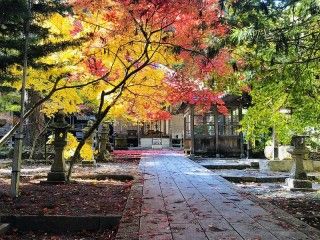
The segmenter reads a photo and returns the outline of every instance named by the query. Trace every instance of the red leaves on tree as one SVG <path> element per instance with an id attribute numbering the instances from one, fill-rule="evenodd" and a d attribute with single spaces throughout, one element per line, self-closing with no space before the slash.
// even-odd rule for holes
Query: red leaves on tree
<path id="1" fill-rule="evenodd" d="M 91 57 L 87 60 L 86 64 L 91 74 L 96 76 L 101 77 L 107 74 L 107 69 L 103 63 L 102 60 L 98 59 L 95 58 L 95 57 Z"/>
<path id="2" fill-rule="evenodd" d="M 147 114 L 150 120 L 166 120 L 171 119 L 171 114 L 169 112 L 162 110 L 157 110 L 159 111 L 151 112 L 150 112 Z"/>
<path id="3" fill-rule="evenodd" d="M 177 61 L 182 63 L 182 69 L 166 80 L 163 92 L 167 92 L 167 98 L 163 102 L 177 103 L 184 102 L 195 105 L 203 111 L 207 111 L 215 104 L 220 112 L 226 114 L 227 110 L 219 94 L 205 87 L 204 80 L 213 72 L 218 76 L 224 76 L 233 73 L 233 69 L 230 63 L 231 58 L 228 49 L 223 49 L 214 57 L 207 53 L 211 37 L 222 37 L 230 30 L 220 20 L 224 12 L 220 8 L 219 0 L 209 0 L 205 1 L 193 0 L 141 0 L 137 1 L 129 0 L 98 0 L 94 1 L 88 0 L 72 0 L 77 11 L 80 15 L 87 16 L 100 12 L 107 24 L 108 30 L 97 31 L 94 36 L 102 37 L 107 43 L 108 37 L 119 36 L 129 36 L 130 41 L 121 52 L 123 64 L 135 68 L 140 67 L 145 58 L 139 59 L 130 44 L 138 42 L 145 42 L 149 44 L 149 50 L 157 46 L 164 52 L 175 54 Z M 152 120 L 169 118 L 169 114 L 162 110 L 154 112 L 156 108 L 142 109 L 134 106 L 128 108 L 128 113 L 134 116 L 140 112 Z M 100 77 L 106 74 L 107 70 L 102 61 L 91 56 L 87 64 L 92 74 Z M 156 66 L 158 60 L 152 59 L 151 62 Z M 171 64 L 169 60 L 167 68 L 172 68 Z"/>
<path id="4" fill-rule="evenodd" d="M 75 20 L 77 21 L 74 21 L 73 26 L 73 28 L 70 33 L 73 37 L 74 36 L 76 35 L 83 30 L 83 28 L 82 24 L 79 20 Z"/>
<path id="5" fill-rule="evenodd" d="M 184 102 L 193 105 L 197 106 L 201 111 L 205 112 L 210 110 L 213 105 L 216 105 L 219 112 L 227 115 L 228 111 L 223 100 L 220 98 L 221 94 L 215 93 L 209 89 L 204 87 L 202 82 L 189 79 L 189 78 L 182 73 L 179 72 L 168 78 L 167 82 L 168 86 L 168 96 L 167 98 L 170 103 L 173 104 Z"/>

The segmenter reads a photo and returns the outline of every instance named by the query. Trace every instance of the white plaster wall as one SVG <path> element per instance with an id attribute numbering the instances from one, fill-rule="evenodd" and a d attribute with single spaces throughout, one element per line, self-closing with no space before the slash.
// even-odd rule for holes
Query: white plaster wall
<path id="1" fill-rule="evenodd" d="M 162 141 L 162 147 L 164 148 L 168 148 L 170 145 L 170 141 L 169 140 L 171 139 L 167 138 L 163 138 Z"/>
<path id="2" fill-rule="evenodd" d="M 162 138 L 162 145 L 152 145 L 152 138 L 141 138 L 141 147 L 146 148 L 169 148 L 170 144 L 170 139 L 168 138 Z"/>
<path id="3" fill-rule="evenodd" d="M 178 135 L 178 138 L 181 139 L 183 138 L 184 130 L 184 119 L 183 114 L 179 114 L 177 115 L 173 115 L 171 121 L 171 128 L 172 138 L 176 138 L 176 135 Z"/>
<path id="4" fill-rule="evenodd" d="M 141 145 L 141 147 L 146 148 L 152 148 L 152 138 L 142 138 L 140 139 Z"/>

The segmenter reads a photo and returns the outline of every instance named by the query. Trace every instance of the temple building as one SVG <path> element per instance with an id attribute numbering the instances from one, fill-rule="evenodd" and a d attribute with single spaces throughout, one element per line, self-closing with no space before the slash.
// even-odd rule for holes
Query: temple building
<path id="1" fill-rule="evenodd" d="M 216 106 L 212 106 L 211 111 L 201 115 L 197 114 L 194 109 L 195 106 L 183 104 L 180 109 L 184 116 L 184 146 L 185 152 L 189 152 L 192 154 L 196 154 L 220 157 L 243 157 L 246 155 L 247 147 L 244 143 L 243 135 L 240 129 L 240 124 L 243 114 L 243 110 L 246 105 L 242 96 L 225 95 L 221 98 L 225 103 L 229 111 L 228 115 L 224 115 L 218 112 Z"/>
<path id="2" fill-rule="evenodd" d="M 138 147 L 146 149 L 156 149 L 176 147 L 181 148 L 183 147 L 186 153 L 198 155 L 221 157 L 247 157 L 248 147 L 244 140 L 242 132 L 240 130 L 240 122 L 248 104 L 244 96 L 238 96 L 226 94 L 221 97 L 228 109 L 228 114 L 224 115 L 218 112 L 216 106 L 212 106 L 211 110 L 204 114 L 196 114 L 194 106 L 183 103 L 177 110 L 172 113 L 172 119 L 164 120 L 130 123 L 122 120 L 117 120 L 113 122 L 114 134 L 113 144 L 115 149 L 126 149 L 132 147 Z"/>

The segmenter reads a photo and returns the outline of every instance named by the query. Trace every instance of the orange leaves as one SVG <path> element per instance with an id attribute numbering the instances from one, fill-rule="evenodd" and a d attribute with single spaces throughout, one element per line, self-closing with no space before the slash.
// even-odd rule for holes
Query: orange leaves
<path id="1" fill-rule="evenodd" d="M 104 19 L 109 22 L 117 22 L 119 19 L 119 17 L 115 11 L 109 11 L 105 13 L 104 14 Z"/>

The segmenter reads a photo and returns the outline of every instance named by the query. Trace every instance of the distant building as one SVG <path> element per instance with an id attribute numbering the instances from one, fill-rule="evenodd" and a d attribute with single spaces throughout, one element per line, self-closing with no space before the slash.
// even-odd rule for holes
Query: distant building
<path id="1" fill-rule="evenodd" d="M 134 123 L 117 120 L 113 123 L 114 131 L 114 145 L 115 149 L 126 149 L 130 147 L 139 147 L 149 149 L 166 148 L 173 147 L 182 148 L 183 144 L 183 135 L 184 131 L 183 120 L 183 114 L 176 114 L 178 115 L 173 115 L 171 119 L 167 120 L 163 120 L 143 122 L 138 122 Z"/>

